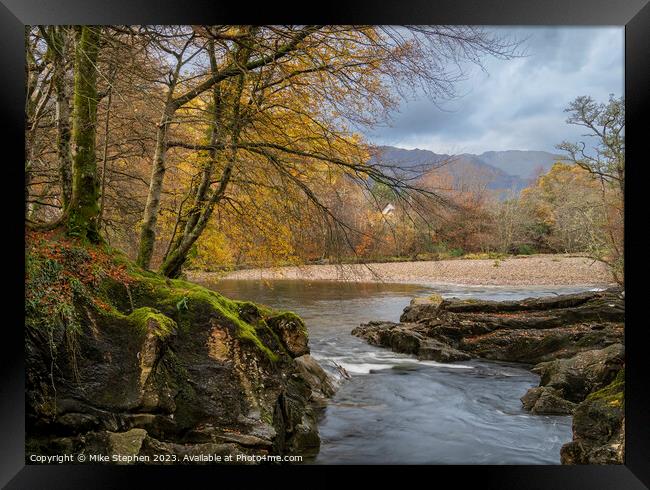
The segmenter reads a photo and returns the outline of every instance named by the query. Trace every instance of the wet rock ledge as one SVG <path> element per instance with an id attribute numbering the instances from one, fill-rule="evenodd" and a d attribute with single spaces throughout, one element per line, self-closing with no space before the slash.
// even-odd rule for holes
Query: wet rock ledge
<path id="1" fill-rule="evenodd" d="M 532 371 L 540 375 L 540 385 L 529 390 L 521 399 L 524 408 L 535 414 L 573 414 L 573 441 L 562 447 L 561 459 L 564 464 L 603 464 L 624 463 L 624 292 L 617 287 L 608 290 L 502 302 L 467 299 L 444 299 L 436 295 L 412 300 L 401 316 L 399 322 L 371 322 L 355 328 L 351 333 L 372 344 L 416 356 L 420 359 L 442 362 L 462 361 L 477 358 L 533 364 Z"/>

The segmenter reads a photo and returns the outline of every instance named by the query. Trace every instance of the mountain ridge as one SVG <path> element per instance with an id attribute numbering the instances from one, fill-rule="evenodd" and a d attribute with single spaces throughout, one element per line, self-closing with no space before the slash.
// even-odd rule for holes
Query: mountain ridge
<path id="1" fill-rule="evenodd" d="M 511 190 L 518 192 L 532 184 L 537 176 L 548 171 L 555 162 L 563 160 L 563 156 L 540 150 L 521 150 L 487 151 L 480 154 L 465 153 L 453 155 L 445 154 L 439 154 L 429 150 L 419 149 L 406 149 L 386 145 L 374 147 L 377 151 L 370 162 L 374 164 L 394 165 L 399 167 L 402 172 L 411 176 L 418 174 L 423 175 L 443 167 L 453 178 L 456 185 L 470 177 L 475 178 L 477 176 L 485 181 L 488 189 L 503 191 Z"/>

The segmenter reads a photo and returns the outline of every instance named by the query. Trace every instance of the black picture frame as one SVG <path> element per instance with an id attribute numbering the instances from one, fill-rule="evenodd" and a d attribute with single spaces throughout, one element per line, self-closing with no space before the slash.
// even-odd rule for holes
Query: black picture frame
<path id="1" fill-rule="evenodd" d="M 343 468 L 377 477 L 391 469 L 403 474 L 404 479 L 417 484 L 411 472 L 416 471 L 433 483 L 453 482 L 454 487 L 477 478 L 481 488 L 630 489 L 650 487 L 650 400 L 647 381 L 650 377 L 644 335 L 647 324 L 642 316 L 647 294 L 641 265 L 644 261 L 646 213 L 643 186 L 648 184 L 647 139 L 644 121 L 650 113 L 650 5 L 647 0 L 440 0 L 403 0 L 379 5 L 371 0 L 326 3 L 308 13 L 304 4 L 293 5 L 271 2 L 261 5 L 201 0 L 104 0 L 0 0 L 0 27 L 3 80 L 0 96 L 2 100 L 3 132 L 8 138 L 2 154 L 5 183 L 3 220 L 6 239 L 13 247 L 3 257 L 4 295 L 2 335 L 1 339 L 0 422 L 2 429 L 0 468 L 0 484 L 9 488 L 105 488 L 128 487 L 140 480 L 152 485 L 177 479 L 187 484 L 189 476 L 201 475 L 218 487 L 228 483 L 246 486 L 252 477 L 274 482 L 310 484 L 312 471 L 332 468 L 302 466 L 245 468 L 237 467 L 130 467 L 55 465 L 25 465 L 24 374 L 23 302 L 24 252 L 20 237 L 24 237 L 24 213 L 13 203 L 22 202 L 22 189 L 24 150 L 24 26 L 39 24 L 162 24 L 261 23 L 394 24 L 571 25 L 625 25 L 626 160 L 627 164 L 625 233 L 626 279 L 626 456 L 624 465 L 605 466 L 431 466 L 406 469 L 402 467 Z M 330 485 L 338 485 L 340 477 L 331 476 Z"/>

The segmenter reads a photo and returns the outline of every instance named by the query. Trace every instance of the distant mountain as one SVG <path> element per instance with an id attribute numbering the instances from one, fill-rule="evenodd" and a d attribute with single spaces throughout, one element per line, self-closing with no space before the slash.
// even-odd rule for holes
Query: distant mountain
<path id="1" fill-rule="evenodd" d="M 486 152 L 480 155 L 470 154 L 451 155 L 435 153 L 431 151 L 418 149 L 409 150 L 388 146 L 376 147 L 377 152 L 370 162 L 374 164 L 400 167 L 399 172 L 405 177 L 414 178 L 439 168 L 441 171 L 449 173 L 457 183 L 467 182 L 468 179 L 479 178 L 486 182 L 489 189 L 502 191 L 513 190 L 517 192 L 531 184 L 536 176 L 549 170 L 553 163 L 563 158 L 561 156 L 542 151 L 525 151 L 515 150 Z"/>
<path id="2" fill-rule="evenodd" d="M 491 151 L 485 152 L 477 156 L 483 162 L 498 168 L 509 174 L 528 179 L 534 178 L 541 173 L 547 172 L 555 162 L 563 160 L 563 156 L 543 151 L 534 151 L 509 150 L 505 151 Z"/>

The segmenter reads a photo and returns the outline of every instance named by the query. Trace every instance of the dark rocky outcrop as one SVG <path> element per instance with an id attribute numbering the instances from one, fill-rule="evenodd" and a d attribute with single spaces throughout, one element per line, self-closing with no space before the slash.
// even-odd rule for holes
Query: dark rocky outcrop
<path id="1" fill-rule="evenodd" d="M 615 379 L 606 387 L 590 394 L 576 408 L 573 419 L 573 441 L 564 445 L 561 450 L 561 460 L 563 464 L 620 464 L 624 462 L 625 428 L 624 397 L 624 370 L 620 370 Z"/>
<path id="2" fill-rule="evenodd" d="M 416 355 L 420 360 L 433 360 L 443 362 L 449 362 L 468 359 L 472 356 L 438 340 L 430 337 L 426 326 L 415 323 L 371 322 L 354 329 L 351 334 L 362 338 L 372 345 L 390 348 L 396 352 Z"/>
<path id="3" fill-rule="evenodd" d="M 475 300 L 443 299 L 439 296 L 414 299 L 401 315 L 400 323 L 372 322 L 357 327 L 351 333 L 372 344 L 415 355 L 419 358 L 447 362 L 478 358 L 534 364 L 533 371 L 540 375 L 540 385 L 529 390 L 521 399 L 524 408 L 536 414 L 574 414 L 574 441 L 563 448 L 562 461 L 566 463 L 603 462 L 622 462 L 623 412 L 618 403 L 622 398 L 622 383 L 611 385 L 624 365 L 623 331 L 624 327 L 624 294 L 618 287 L 609 290 L 503 302 Z"/>
<path id="4" fill-rule="evenodd" d="M 450 348 L 450 360 L 462 359 L 463 355 L 488 359 L 536 364 L 542 362 L 571 357 L 580 352 L 602 348 L 621 342 L 623 337 L 624 303 L 620 290 L 614 288 L 603 291 L 501 302 L 477 300 L 443 299 L 438 296 L 414 299 L 404 311 L 398 324 L 387 322 L 372 322 L 356 328 L 352 333 L 376 345 L 388 347 L 397 351 L 426 356 L 426 345 L 433 345 L 434 352 Z M 443 361 L 446 356 L 442 354 L 439 358 Z"/>
<path id="5" fill-rule="evenodd" d="M 316 406 L 324 407 L 328 399 L 332 397 L 335 393 L 337 388 L 337 383 L 335 379 L 324 371 L 323 369 L 311 355 L 307 354 L 295 359 L 297 369 L 300 374 L 307 382 L 311 389 L 311 399 Z"/>
<path id="6" fill-rule="evenodd" d="M 624 348 L 622 344 L 614 344 L 606 348 L 581 352 L 570 358 L 540 363 L 531 370 L 541 376 L 540 386 L 529 390 L 521 399 L 525 409 L 538 414 L 569 414 L 573 412 L 578 403 L 582 402 L 588 395 L 607 386 L 614 378 L 624 365 Z"/>
<path id="7" fill-rule="evenodd" d="M 214 292 L 185 281 L 171 280 L 138 269 L 116 253 L 71 242 L 42 239 L 28 242 L 26 288 L 27 302 L 25 335 L 26 361 L 27 455 L 74 454 L 126 455 L 136 462 L 164 463 L 205 462 L 202 455 L 250 455 L 315 454 L 319 446 L 315 407 L 334 392 L 334 384 L 309 354 L 307 331 L 299 317 L 246 302 L 231 301 Z M 167 456 L 165 460 L 154 460 L 154 455 Z"/>

